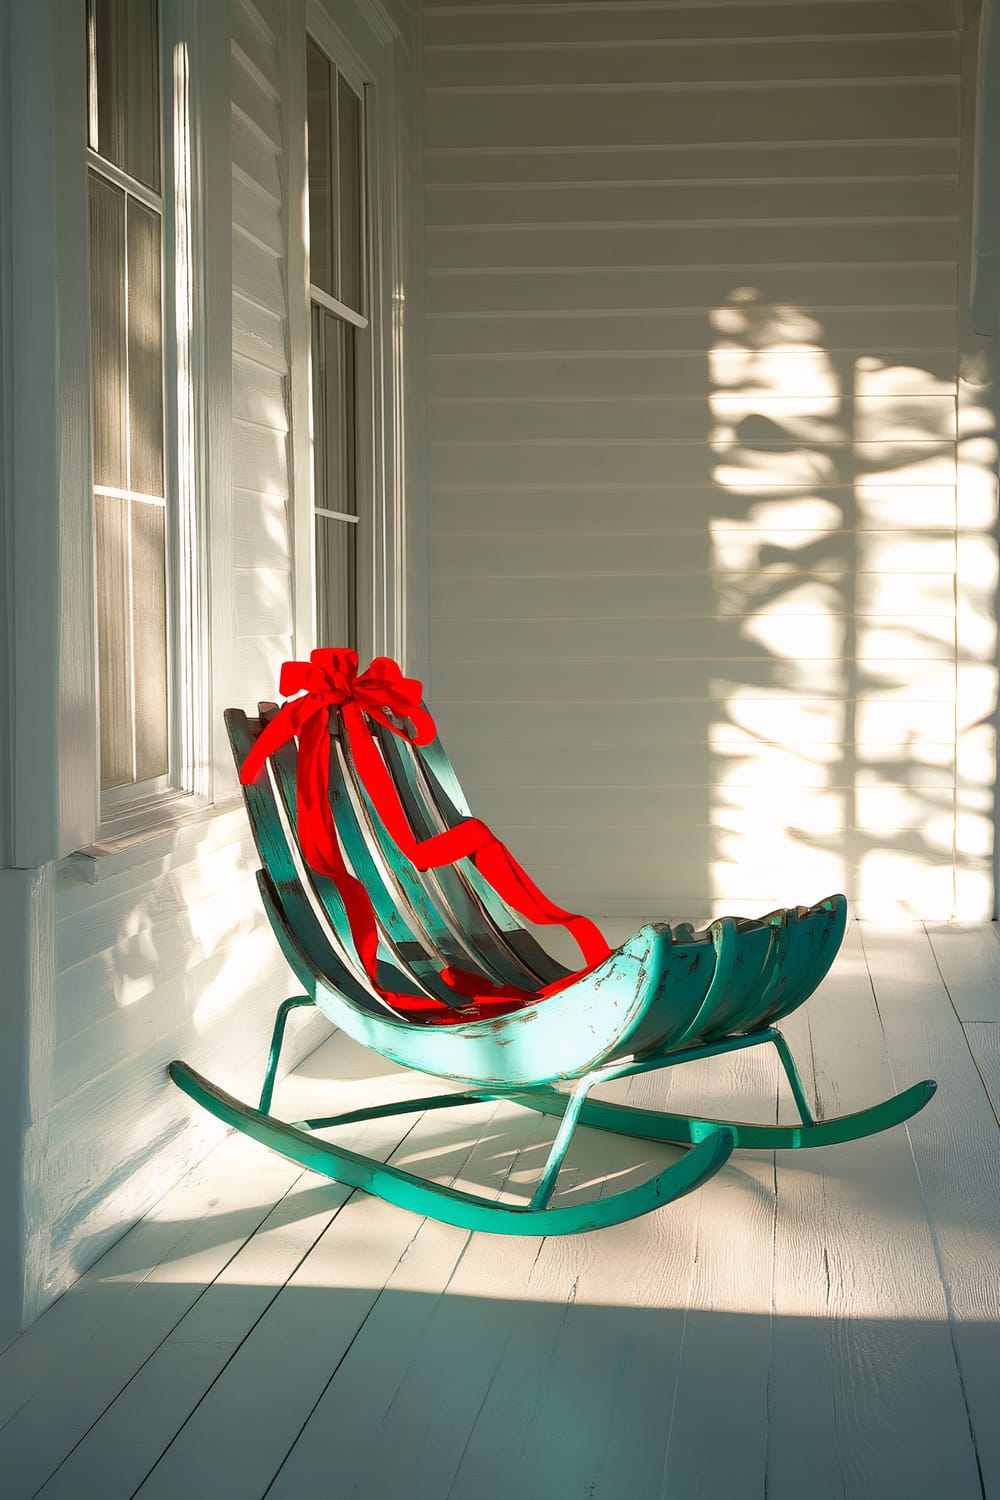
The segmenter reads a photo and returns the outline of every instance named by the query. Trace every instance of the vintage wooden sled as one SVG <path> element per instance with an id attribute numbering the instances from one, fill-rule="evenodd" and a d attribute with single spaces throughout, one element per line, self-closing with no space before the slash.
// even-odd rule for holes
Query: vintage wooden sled
<path id="1" fill-rule="evenodd" d="M 280 1004 L 258 1107 L 235 1099 L 179 1060 L 169 1066 L 173 1082 L 220 1119 L 308 1168 L 460 1228 L 542 1236 L 594 1229 L 633 1218 L 692 1191 L 717 1172 L 735 1147 L 807 1147 L 856 1139 L 901 1123 L 927 1104 L 936 1086 L 928 1080 L 854 1115 L 814 1120 L 793 1057 L 775 1024 L 808 998 L 830 967 L 845 931 L 846 903 L 841 896 L 749 921 L 723 917 L 699 934 L 688 925 L 646 924 L 613 953 L 593 926 L 551 904 L 483 825 L 472 819 L 458 782 L 413 684 L 391 662 L 358 678 L 354 652 L 321 651 L 307 664 L 287 663 L 281 690 L 307 689 L 282 709 L 262 704 L 259 720 L 230 709 L 226 721 L 261 862 L 258 882 L 278 943 L 305 992 Z M 315 1131 L 384 1117 L 503 1098 L 560 1120 L 532 1200 L 523 1207 L 448 1187 L 316 1137 Z M 457 1090 L 290 1124 L 269 1113 L 287 1015 L 314 1004 L 350 1037 L 397 1063 L 462 1086 Z M 600 1083 L 763 1044 L 774 1045 L 801 1119 L 794 1125 L 749 1124 L 640 1109 L 590 1097 Z M 569 1143 L 578 1124 L 689 1148 L 680 1160 L 636 1186 L 589 1201 L 550 1202 Z M 558 964 L 534 937 L 526 920 L 567 925 L 581 943 L 587 962 L 575 973 Z M 470 844 L 471 854 L 443 857 Z"/>

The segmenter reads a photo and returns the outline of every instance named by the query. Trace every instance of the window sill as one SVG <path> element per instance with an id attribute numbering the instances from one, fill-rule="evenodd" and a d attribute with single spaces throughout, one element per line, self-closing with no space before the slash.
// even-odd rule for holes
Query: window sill
<path id="1" fill-rule="evenodd" d="M 195 857 L 210 830 L 214 834 L 219 821 L 234 821 L 238 828 L 245 823 L 242 795 L 236 794 L 211 804 L 203 797 L 180 795 L 164 806 L 162 798 L 157 819 L 144 826 L 117 833 L 107 824 L 95 842 L 69 855 L 64 863 L 76 869 L 90 884 L 97 884 L 158 860 L 183 861 Z"/>

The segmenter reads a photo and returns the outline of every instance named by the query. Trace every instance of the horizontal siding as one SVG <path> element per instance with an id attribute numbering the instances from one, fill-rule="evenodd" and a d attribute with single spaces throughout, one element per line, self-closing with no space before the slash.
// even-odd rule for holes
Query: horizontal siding
<path id="1" fill-rule="evenodd" d="M 668 702 L 710 701 L 717 705 L 710 722 L 725 723 L 727 706 L 749 685 L 806 697 L 819 692 L 842 700 L 853 669 L 841 658 L 787 657 L 774 661 L 761 652 L 749 666 L 736 640 L 730 639 L 732 655 L 712 657 L 710 670 L 704 660 L 638 651 L 595 668 L 594 660 L 541 652 L 537 643 L 525 659 L 514 661 L 499 650 L 485 672 L 481 659 L 452 656 L 446 661 L 434 661 L 434 700 L 468 705 L 470 715 L 484 698 L 513 703 L 524 701 L 588 703 L 595 714 L 651 698 Z M 902 707 L 917 700 L 955 706 L 956 676 L 954 660 L 924 659 L 919 653 L 899 658 L 883 656 L 871 664 L 854 691 L 857 697 L 891 698 Z M 463 779 L 475 778 L 474 755 L 462 762 Z M 703 721 L 698 720 L 695 727 L 709 756 Z M 527 806 L 532 805 L 529 785 L 524 790 Z"/>
<path id="2" fill-rule="evenodd" d="M 286 382 L 282 374 L 254 360 L 234 352 L 232 389 L 233 417 L 239 421 L 255 423 L 279 433 L 287 432 L 288 428 Z"/>
<path id="3" fill-rule="evenodd" d="M 623 147 L 637 140 L 646 145 L 719 143 L 753 140 L 764 142 L 889 139 L 957 139 L 959 129 L 957 77 L 893 80 L 890 88 L 884 78 L 858 81 L 852 78 L 768 83 L 754 86 L 702 84 L 696 77 L 697 61 L 692 61 L 692 74 L 684 83 L 602 88 L 579 84 L 563 90 L 510 88 L 503 96 L 480 92 L 427 96 L 425 141 L 432 150 L 460 140 L 469 148 L 575 147 L 584 142 L 600 147 Z M 576 55 L 564 53 L 566 72 L 571 70 Z"/>
<path id="4" fill-rule="evenodd" d="M 239 568 L 261 565 L 280 570 L 286 567 L 291 545 L 290 522 L 288 502 L 284 497 L 237 489 L 234 493 L 233 526 L 233 562 Z"/>
<path id="5" fill-rule="evenodd" d="M 563 701 L 497 703 L 481 700 L 466 721 L 457 705 L 447 700 L 435 704 L 439 726 L 451 751 L 477 746 L 482 740 L 505 751 L 515 745 L 567 751 L 570 745 L 616 747 L 625 741 L 629 747 L 647 749 L 688 744 L 688 719 L 692 714 L 713 718 L 711 707 L 696 707 L 713 702 L 708 697 L 682 705 L 660 699 L 638 699 L 629 705 L 627 731 L 615 717 L 602 721 L 588 702 Z M 764 742 L 822 746 L 846 744 L 846 735 L 855 746 L 877 746 L 898 740 L 901 716 L 897 706 L 878 697 L 858 697 L 849 710 L 836 698 L 793 696 L 754 685 L 745 687 L 734 700 L 731 722 L 713 727 L 712 746 L 745 744 L 749 736 Z M 941 741 L 941 705 L 932 701 L 905 704 L 905 733 L 931 745 Z M 590 808 L 590 821 L 600 814 L 601 808 Z"/>
<path id="6" fill-rule="evenodd" d="M 678 657 L 705 664 L 739 654 L 749 662 L 773 663 L 778 672 L 793 641 L 796 655 L 814 662 L 843 660 L 851 636 L 859 662 L 882 659 L 955 662 L 954 616 L 916 615 L 854 620 L 818 610 L 807 614 L 794 607 L 746 613 L 734 619 L 723 616 L 681 615 L 658 623 L 628 612 L 627 594 L 619 614 L 597 618 L 590 614 L 542 621 L 521 615 L 512 619 L 490 619 L 478 614 L 456 631 L 452 622 L 436 620 L 431 632 L 434 660 L 489 663 L 529 655 L 542 634 L 552 655 L 563 661 L 584 660 L 598 666 L 645 659 L 660 662 Z"/>
<path id="7" fill-rule="evenodd" d="M 717 144 L 707 141 L 653 144 L 638 142 L 625 147 L 597 146 L 553 148 L 537 145 L 486 151 L 458 143 L 427 152 L 426 185 L 432 206 L 439 191 L 464 184 L 481 193 L 502 186 L 548 185 L 558 189 L 604 182 L 610 186 L 716 183 L 727 184 L 798 182 L 824 184 L 846 179 L 862 184 L 868 181 L 924 180 L 957 172 L 958 140 L 917 138 L 858 142 L 844 140 L 760 142 L 738 140 Z"/>
<path id="8" fill-rule="evenodd" d="M 669 261 L 678 264 L 704 265 L 720 259 L 749 268 L 809 260 L 872 263 L 948 260 L 954 253 L 954 215 L 849 218 L 824 215 L 819 204 L 811 221 L 784 220 L 779 228 L 771 224 L 723 217 L 712 223 L 649 224 L 641 221 L 560 225 L 447 227 L 427 230 L 428 252 L 439 269 L 493 270 L 498 268 L 552 266 L 569 269 L 614 265 L 625 268 L 654 266 Z"/>
<path id="9" fill-rule="evenodd" d="M 269 87 L 262 85 L 255 72 L 247 69 L 245 57 L 238 48 L 234 48 L 232 78 L 232 105 L 234 116 L 266 145 L 279 149 L 281 145 L 281 123 L 278 103 Z"/>
<path id="10" fill-rule="evenodd" d="M 635 852 L 637 833 L 648 827 L 658 836 L 680 828 L 698 830 L 709 847 L 713 831 L 697 818 L 698 806 L 682 795 L 652 798 L 648 789 L 612 784 L 606 797 L 596 802 L 592 786 L 568 785 L 549 788 L 544 820 L 528 822 L 517 789 L 500 783 L 470 782 L 484 816 L 508 829 L 514 849 L 551 864 L 554 852 L 566 863 L 579 847 L 577 830 L 588 830 L 599 847 L 607 840 L 607 850 L 621 849 L 623 862 Z M 859 787 L 851 792 L 850 829 L 872 836 L 918 829 L 928 813 L 937 818 L 950 816 L 949 789 L 924 788 L 917 796 L 904 784 Z M 845 823 L 845 790 L 795 786 L 784 789 L 787 828 L 814 831 L 834 843 Z M 768 814 L 769 800 L 760 798 L 753 786 L 742 789 L 730 784 L 726 794 L 734 817 L 744 816 L 743 831 L 780 839 L 782 834 Z M 684 879 L 703 882 L 704 874 L 693 866 Z M 692 837 L 689 847 L 695 847 L 698 841 Z"/>
<path id="11" fill-rule="evenodd" d="M 804 556 L 813 572 L 825 563 L 839 571 L 862 529 L 867 558 L 881 570 L 952 571 L 955 563 L 954 492 L 951 486 L 880 485 L 858 481 L 852 486 L 816 487 L 816 493 L 803 495 L 800 488 L 777 486 L 760 499 L 752 495 L 712 521 L 711 529 L 693 525 L 715 487 L 652 485 L 530 485 L 511 490 L 498 483 L 472 489 L 440 487 L 441 530 L 435 550 L 437 576 L 467 572 L 507 573 L 525 577 L 562 572 L 593 572 L 593 533 L 599 534 L 600 572 L 684 571 L 712 560 L 727 571 L 757 567 L 757 548 L 771 545 L 766 567 L 779 571 L 797 568 Z M 845 492 L 851 496 L 854 525 L 844 527 Z M 932 525 L 924 527 L 924 504 Z"/>
<path id="12" fill-rule="evenodd" d="M 280 253 L 269 247 L 267 241 L 270 237 L 268 225 L 272 220 L 265 207 L 266 200 L 260 199 L 260 213 L 265 222 L 259 230 L 260 238 L 254 237 L 234 222 L 233 247 L 232 257 L 234 286 L 241 296 L 263 308 L 272 311 L 284 307 L 284 297 L 280 260 Z"/>
<path id="13" fill-rule="evenodd" d="M 783 389 L 823 397 L 852 387 L 858 372 L 850 354 L 794 346 L 779 350 L 769 359 L 766 351 L 743 350 L 727 342 L 708 350 L 684 349 L 665 352 L 627 350 L 610 353 L 547 355 L 493 355 L 486 352 L 462 358 L 439 358 L 429 362 L 428 397 L 522 397 L 543 400 L 555 396 L 594 397 L 610 401 L 704 395 L 739 383 L 745 394 L 776 395 Z M 954 367 L 954 348 L 915 348 L 893 351 L 884 384 L 883 396 L 904 394 L 913 387 L 914 371 L 924 380 L 927 394 L 947 392 L 949 366 Z M 432 428 L 431 439 L 440 442 L 444 436 L 439 428 Z M 865 358 L 881 358 L 887 351 L 876 350 Z"/>
<path id="14" fill-rule="evenodd" d="M 287 453 L 287 432 L 285 428 L 274 429 L 266 424 L 236 419 L 233 424 L 233 471 L 234 483 L 237 488 L 253 489 L 263 493 L 287 496 L 289 488 Z"/>
<path id="15" fill-rule="evenodd" d="M 609 784 L 608 753 L 615 755 L 610 785 L 670 793 L 703 786 L 710 788 L 744 787 L 777 792 L 790 783 L 801 789 L 850 791 L 853 787 L 899 785 L 913 789 L 932 788 L 946 791 L 954 785 L 954 742 L 924 741 L 917 756 L 909 741 L 901 739 L 887 744 L 868 744 L 854 749 L 837 742 L 760 742 L 747 734 L 743 743 L 713 740 L 714 756 L 707 762 L 702 745 L 672 745 L 669 756 L 650 756 L 650 746 L 633 746 L 627 735 L 611 745 L 583 741 L 568 756 L 563 745 L 554 747 L 531 743 L 481 746 L 477 752 L 478 785 L 517 788 L 529 781 L 540 789 L 587 787 L 600 792 Z"/>
<path id="16" fill-rule="evenodd" d="M 722 467 L 716 453 L 704 442 L 653 443 L 626 438 L 608 440 L 487 443 L 459 442 L 430 444 L 429 465 L 432 482 L 460 485 L 493 482 L 500 471 L 512 481 L 613 483 L 626 462 L 633 482 L 655 484 L 668 469 L 673 479 L 683 483 L 708 482 Z M 728 466 L 736 484 L 741 473 L 802 486 L 840 481 L 849 482 L 855 473 L 875 471 L 886 456 L 884 443 L 860 441 L 838 449 L 827 443 L 819 452 L 799 440 L 763 442 L 734 453 Z M 930 436 L 907 443 L 906 466 L 934 486 L 954 482 L 956 462 L 954 445 Z M 904 455 L 890 456 L 894 472 L 896 459 Z"/>
<path id="17" fill-rule="evenodd" d="M 678 84 L 690 86 L 692 59 L 696 62 L 699 87 L 723 83 L 738 87 L 763 81 L 841 81 L 846 78 L 892 80 L 894 84 L 911 77 L 932 78 L 957 71 L 958 39 L 952 31 L 938 31 L 907 36 L 898 33 L 792 39 L 769 37 L 754 45 L 745 38 L 732 39 L 716 36 L 709 46 L 701 38 L 610 41 L 601 46 L 534 45 L 446 48 L 432 51 L 426 80 L 432 94 L 536 88 L 609 90 L 624 85 L 663 89 Z M 567 55 L 572 53 L 572 68 L 567 68 Z"/>
<path id="18" fill-rule="evenodd" d="M 280 150 L 274 143 L 262 139 L 238 114 L 233 113 L 231 125 L 231 149 L 234 175 L 251 184 L 277 204 L 281 202 L 281 186 L 279 162 Z"/>
<path id="19" fill-rule="evenodd" d="M 237 568 L 234 573 L 234 604 L 238 635 L 271 637 L 281 634 L 291 634 L 293 627 L 291 585 L 290 576 L 287 570 L 256 566 L 248 568 Z M 255 685 L 260 690 L 260 682 Z"/>
<path id="20" fill-rule="evenodd" d="M 629 619 L 672 620 L 685 617 L 701 618 L 711 586 L 710 578 L 696 572 L 677 574 L 648 572 L 637 576 L 621 573 L 581 578 L 544 577 L 519 580 L 513 590 L 507 577 L 454 579 L 438 586 L 436 601 L 437 619 L 446 622 L 470 621 L 474 616 L 485 623 L 509 620 L 552 621 L 563 619 L 613 620 L 621 615 L 623 588 L 628 590 Z M 921 616 L 955 618 L 954 574 L 950 572 L 923 574 L 853 573 L 848 593 L 838 578 L 796 571 L 769 578 L 755 574 L 730 573 L 715 591 L 721 619 L 732 616 L 749 622 L 754 602 L 793 598 L 796 611 L 812 608 L 824 621 L 846 616 L 898 616 L 914 610 Z"/>
<path id="21" fill-rule="evenodd" d="M 280 216 L 280 206 L 260 184 L 249 181 L 234 169 L 232 177 L 233 224 L 235 230 L 251 241 L 257 240 L 262 248 L 279 258 L 283 252 L 283 237 Z"/>
<path id="22" fill-rule="evenodd" d="M 647 0 L 609 0 L 572 3 L 513 3 L 428 4 L 424 13 L 425 40 L 429 54 L 477 45 L 492 50 L 516 44 L 527 51 L 542 46 L 568 50 L 628 42 L 692 41 L 705 51 L 720 40 L 738 38 L 744 41 L 759 39 L 767 45 L 777 38 L 858 36 L 869 37 L 887 33 L 904 38 L 924 30 L 950 36 L 955 21 L 951 0 L 856 0 L 818 5 L 790 3 L 747 3 L 743 0 L 706 4 L 701 0 L 652 4 Z M 706 25 L 705 12 L 710 12 L 711 27 Z"/>
<path id="23" fill-rule="evenodd" d="M 234 283 L 232 315 L 233 319 L 233 352 L 245 361 L 252 361 L 282 375 L 287 375 L 288 365 L 285 318 L 282 309 L 277 311 L 263 307 L 238 290 Z"/>
<path id="24" fill-rule="evenodd" d="M 698 309 L 714 312 L 720 292 L 720 270 L 726 270 L 727 244 L 724 239 L 714 250 L 712 266 L 663 266 L 631 268 L 626 276 L 616 267 L 589 269 L 535 266 L 530 268 L 465 271 L 431 265 L 428 270 L 428 314 L 431 325 L 436 318 L 502 314 L 567 314 L 588 319 L 620 311 L 644 311 L 666 315 Z M 955 265 L 949 257 L 940 262 L 890 266 L 866 264 L 839 265 L 824 259 L 814 265 L 779 264 L 765 268 L 755 266 L 752 284 L 767 305 L 819 309 L 825 307 L 871 308 L 876 316 L 894 306 L 915 310 L 953 306 L 955 294 Z M 744 268 L 728 261 L 733 285 L 748 284 L 748 278 L 738 279 Z"/>
<path id="25" fill-rule="evenodd" d="M 696 348 L 716 331 L 720 316 L 713 308 L 668 308 L 590 310 L 585 321 L 573 310 L 526 313 L 494 311 L 443 314 L 430 320 L 427 339 L 428 354 L 435 359 L 515 355 L 524 358 L 542 355 L 579 353 L 609 355 L 626 350 L 638 354 L 667 353 L 672 349 Z M 882 308 L 813 306 L 808 317 L 789 312 L 782 324 L 787 335 L 820 339 L 825 350 L 854 350 L 860 340 L 877 349 L 917 347 L 946 349 L 954 330 L 955 307 L 946 302 L 936 306 L 929 303 Z M 772 398 L 788 402 L 796 398 Z M 777 330 L 770 336 L 777 343 Z"/>
<path id="26" fill-rule="evenodd" d="M 959 38 L 947 3 L 580 3 L 430 5 L 425 12 L 428 432 L 434 705 L 477 810 L 517 836 L 515 846 L 553 896 L 592 913 L 662 914 L 688 898 L 703 912 L 731 903 L 813 900 L 837 886 L 870 907 L 874 885 L 897 860 L 900 901 L 928 914 L 951 899 L 956 716 L 969 718 L 956 679 L 956 284 L 958 220 Z"/>
<path id="27" fill-rule="evenodd" d="M 243 68 L 274 101 L 280 100 L 280 74 L 277 55 L 275 19 L 271 5 L 237 4 L 232 11 L 232 46 L 234 56 L 238 56 Z"/>

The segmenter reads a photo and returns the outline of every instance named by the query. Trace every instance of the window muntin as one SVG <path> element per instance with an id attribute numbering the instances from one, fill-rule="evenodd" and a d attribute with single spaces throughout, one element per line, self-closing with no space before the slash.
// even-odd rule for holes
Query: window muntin
<path id="1" fill-rule="evenodd" d="M 88 0 L 88 43 L 91 371 L 98 644 L 100 787 L 109 806 L 167 788 L 169 767 L 167 623 L 167 550 L 164 457 L 163 300 L 163 204 L 159 192 L 161 165 L 158 8 L 155 0 Z"/>
<path id="2" fill-rule="evenodd" d="M 362 399 L 362 343 L 370 337 L 366 306 L 364 100 L 311 37 L 307 37 L 307 167 L 310 243 L 311 366 L 313 411 L 313 461 L 315 588 L 315 637 L 318 645 L 358 647 L 358 528 L 370 524 L 371 500 L 360 493 L 359 433 L 371 423 L 371 402 Z"/>

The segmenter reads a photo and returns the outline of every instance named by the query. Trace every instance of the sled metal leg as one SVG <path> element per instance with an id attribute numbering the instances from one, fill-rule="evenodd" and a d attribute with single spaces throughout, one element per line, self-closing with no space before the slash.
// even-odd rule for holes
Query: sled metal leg
<path id="1" fill-rule="evenodd" d="M 591 1073 L 577 1083 L 570 1096 L 541 1178 L 530 1203 L 531 1210 L 540 1210 L 545 1208 L 550 1198 L 572 1136 L 576 1128 L 589 1089 L 600 1075 Z"/>
<path id="2" fill-rule="evenodd" d="M 370 1106 L 329 1116 L 312 1118 L 293 1122 L 297 1128 L 315 1131 L 371 1120 L 483 1102 L 500 1096 L 487 1090 L 472 1090 L 397 1101 L 382 1105 Z"/>
<path id="3" fill-rule="evenodd" d="M 600 1082 L 771 1042 L 775 1045 L 801 1115 L 800 1124 L 776 1125 L 683 1115 L 587 1098 L 578 1112 L 580 1125 L 649 1140 L 685 1145 L 703 1140 L 715 1130 L 723 1128 L 732 1133 L 737 1148 L 764 1149 L 811 1148 L 861 1139 L 903 1123 L 925 1107 L 936 1091 L 936 1083 L 930 1078 L 861 1111 L 824 1120 L 813 1119 L 800 1077 L 785 1039 L 771 1027 L 757 1033 L 687 1050 L 677 1054 L 655 1055 L 601 1070 Z M 509 1096 L 523 1106 L 550 1115 L 560 1115 L 567 1108 L 568 1096 L 555 1090 L 543 1089 Z"/>
<path id="4" fill-rule="evenodd" d="M 789 1047 L 784 1037 L 776 1030 L 772 1034 L 774 1044 L 788 1081 L 803 1124 L 810 1125 L 815 1124 L 805 1093 L 803 1084 Z"/>
<path id="5" fill-rule="evenodd" d="M 937 1088 L 933 1080 L 925 1080 L 896 1095 L 856 1113 L 818 1121 L 812 1115 L 798 1071 L 784 1037 L 771 1027 L 758 1033 L 605 1066 L 590 1081 L 588 1089 L 601 1082 L 720 1055 L 769 1042 L 775 1045 L 801 1115 L 801 1123 L 782 1125 L 698 1117 L 611 1103 L 588 1096 L 579 1103 L 576 1124 L 633 1137 L 682 1145 L 696 1144 L 720 1126 L 732 1132 L 738 1148 L 763 1149 L 812 1148 L 864 1138 L 908 1120 L 928 1103 Z M 505 1099 L 540 1113 L 560 1118 L 568 1108 L 571 1096 L 549 1086 L 529 1091 L 504 1090 L 498 1087 L 484 1087 L 372 1106 L 297 1123 L 300 1128 L 323 1129 L 390 1116 L 478 1103 L 490 1099 Z"/>
<path id="6" fill-rule="evenodd" d="M 503 1099 L 533 1108 L 532 1100 L 556 1100 L 559 1107 L 548 1109 L 539 1103 L 540 1112 L 562 1115 L 575 1097 L 576 1090 L 565 1094 L 552 1086 L 542 1085 L 537 1090 L 525 1091 L 494 1084 L 467 1090 L 444 1093 L 360 1108 L 332 1115 L 294 1122 L 297 1128 L 319 1130 L 376 1119 Z M 705 1058 L 771 1041 L 776 1033 L 768 1032 L 745 1038 L 728 1038 L 717 1043 L 697 1046 L 678 1052 L 652 1054 L 639 1059 L 630 1058 L 618 1063 L 608 1063 L 584 1077 L 581 1097 L 573 1106 L 573 1118 L 578 1123 L 591 1124 L 590 1115 L 597 1102 L 588 1100 L 586 1095 L 596 1084 L 676 1065 L 686 1061 Z"/>
<path id="7" fill-rule="evenodd" d="M 315 1002 L 311 997 L 303 995 L 287 999 L 279 1005 L 272 1033 L 269 1055 L 258 1107 L 261 1113 L 267 1114 L 270 1110 L 276 1074 L 288 1016 L 293 1009 L 304 1006 L 314 1006 Z"/>

